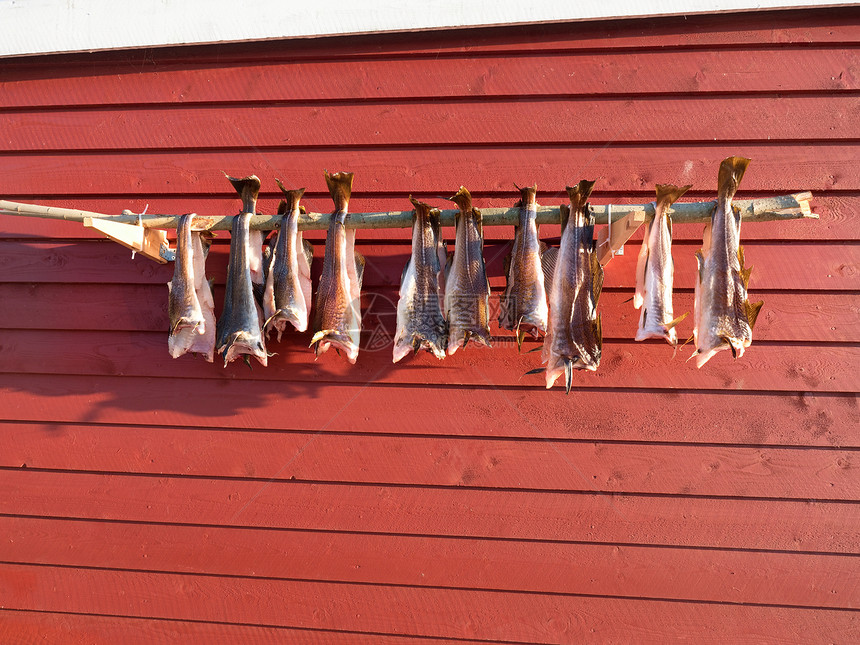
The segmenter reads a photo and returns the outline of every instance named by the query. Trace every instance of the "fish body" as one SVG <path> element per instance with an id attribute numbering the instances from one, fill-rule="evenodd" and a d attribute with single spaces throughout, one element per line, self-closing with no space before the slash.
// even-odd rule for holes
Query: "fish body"
<path id="1" fill-rule="evenodd" d="M 331 216 L 326 242 L 324 264 L 318 288 L 314 321 L 314 335 L 311 342 L 318 356 L 332 347 L 343 351 L 351 364 L 356 362 L 359 350 L 361 322 L 360 293 L 365 261 L 362 255 L 355 250 L 355 229 L 347 229 L 345 225 L 348 215 L 348 204 L 351 194 L 353 173 L 339 172 L 331 175 L 326 171 L 326 181 L 335 204 L 335 210 Z"/>
<path id="2" fill-rule="evenodd" d="M 307 331 L 312 294 L 311 275 L 312 247 L 307 241 L 303 240 L 302 233 L 298 231 L 298 220 L 300 212 L 299 201 L 305 189 L 287 190 L 277 181 L 286 198 L 279 204 L 279 212 L 283 215 L 271 254 L 271 259 L 263 265 L 267 267 L 263 300 L 263 308 L 266 321 L 265 326 L 267 334 L 274 328 L 277 332 L 279 342 L 288 322 L 299 332 Z"/>
<path id="3" fill-rule="evenodd" d="M 444 298 L 440 283 L 443 266 L 444 249 L 440 252 L 442 245 L 439 211 L 410 197 L 414 206 L 411 256 L 403 272 L 397 309 L 397 319 L 393 355 L 393 362 L 397 362 L 411 352 L 425 349 L 441 360 L 445 356 L 447 341 L 447 324 L 443 311 Z"/>
<path id="4" fill-rule="evenodd" d="M 235 217 L 232 225 L 230 250 L 224 307 L 216 328 L 216 349 L 219 354 L 223 354 L 225 365 L 240 356 L 254 356 L 263 366 L 267 365 L 268 354 L 262 332 L 262 311 L 256 301 L 251 261 L 259 256 L 259 276 L 262 277 L 262 246 L 252 247 L 251 239 L 261 241 L 261 235 L 252 236 L 249 225 L 255 210 L 256 198 L 261 184 L 256 176 L 241 179 L 228 178 L 243 198 L 243 212 Z"/>
<path id="5" fill-rule="evenodd" d="M 729 157 L 721 163 L 719 171 L 717 204 L 710 223 L 706 225 L 702 250 L 696 252 L 698 271 L 695 293 L 695 321 L 694 332 L 696 365 L 700 368 L 718 351 L 729 349 L 737 359 L 752 342 L 752 329 L 763 302 L 749 303 L 747 291 L 751 269 L 744 268 L 743 249 L 740 245 L 740 212 L 732 208 L 732 200 L 750 160 L 740 157 Z"/>
<path id="6" fill-rule="evenodd" d="M 677 347 L 678 339 L 675 327 L 686 315 L 674 319 L 672 300 L 674 265 L 671 251 L 672 243 L 672 223 L 668 211 L 672 204 L 686 192 L 691 186 L 678 187 L 673 185 L 658 184 L 654 219 L 647 223 L 643 241 L 638 258 L 634 299 L 634 307 L 641 310 L 639 326 L 634 340 L 639 341 L 651 338 L 664 338 L 672 347 Z"/>
<path id="7" fill-rule="evenodd" d="M 482 220 L 480 211 L 472 207 L 470 194 L 462 185 L 457 194 L 450 199 L 458 205 L 460 212 L 455 216 L 456 244 L 452 261 L 447 273 L 444 300 L 449 332 L 447 352 L 451 355 L 473 338 L 481 344 L 491 347 L 489 324 L 489 285 L 483 255 Z"/>
<path id="8" fill-rule="evenodd" d="M 596 370 L 599 364 L 602 350 L 601 321 L 596 309 L 603 282 L 603 270 L 597 259 L 594 237 L 594 219 L 587 201 L 595 182 L 582 180 L 576 187 L 566 187 L 570 199 L 569 220 L 563 207 L 562 217 L 563 231 L 555 262 L 551 284 L 549 325 L 544 341 L 542 359 L 545 364 L 546 387 L 551 388 L 559 376 L 565 373 L 566 387 L 569 394 L 574 369 Z"/>
<path id="9" fill-rule="evenodd" d="M 506 289 L 500 301 L 501 309 L 499 319 L 499 326 L 516 332 L 519 346 L 527 333 L 537 338 L 539 334 L 546 332 L 548 317 L 548 307 L 544 276 L 541 264 L 541 247 L 538 237 L 536 191 L 536 187 L 521 188 L 521 199 L 519 203 L 519 221 L 515 229 L 515 234 L 511 253 L 506 261 Z"/>
<path id="10" fill-rule="evenodd" d="M 168 340 L 168 347 L 171 357 L 176 358 L 188 352 L 203 354 L 210 363 L 213 359 L 215 326 L 214 305 L 210 288 L 205 279 L 205 255 L 200 233 L 191 231 L 194 214 L 187 214 L 180 218 L 177 234 L 177 246 L 174 277 L 168 284 L 169 292 L 168 310 L 170 323 L 170 334 Z"/>

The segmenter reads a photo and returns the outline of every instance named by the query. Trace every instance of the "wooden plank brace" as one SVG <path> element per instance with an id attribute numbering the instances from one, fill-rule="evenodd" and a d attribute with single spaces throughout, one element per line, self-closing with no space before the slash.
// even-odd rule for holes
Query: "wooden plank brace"
<path id="1" fill-rule="evenodd" d="M 604 267 L 616 253 L 621 254 L 623 246 L 645 221 L 647 216 L 645 210 L 636 210 L 628 213 L 616 221 L 610 223 L 599 232 L 597 242 L 598 261 Z M 611 219 L 611 212 L 608 212 L 608 219 Z"/>
<path id="2" fill-rule="evenodd" d="M 125 224 L 104 219 L 85 217 L 82 224 L 86 227 L 96 229 L 110 239 L 125 246 L 142 255 L 159 263 L 164 264 L 175 259 L 175 252 L 168 247 L 166 230 L 149 228 L 138 225 Z"/>

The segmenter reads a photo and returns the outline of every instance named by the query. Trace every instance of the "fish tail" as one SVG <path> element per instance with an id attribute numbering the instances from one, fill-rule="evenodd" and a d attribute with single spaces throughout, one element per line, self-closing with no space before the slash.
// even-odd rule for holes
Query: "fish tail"
<path id="1" fill-rule="evenodd" d="M 456 194 L 449 198 L 449 200 L 455 202 L 461 211 L 466 212 L 470 211 L 472 208 L 472 200 L 470 192 L 463 186 L 460 187 Z"/>
<path id="2" fill-rule="evenodd" d="M 236 178 L 224 173 L 227 178 L 239 194 L 243 203 L 243 212 L 254 213 L 257 200 L 261 186 L 261 182 L 256 175 L 252 175 L 242 178 Z"/>
<path id="3" fill-rule="evenodd" d="M 567 186 L 566 188 L 571 204 L 571 209 L 575 211 L 585 208 L 587 202 L 595 184 L 595 181 L 581 180 L 575 187 Z"/>
<path id="4" fill-rule="evenodd" d="M 291 212 L 299 206 L 299 202 L 304 193 L 307 188 L 291 189 L 286 189 L 282 182 L 276 178 L 276 183 L 285 196 L 285 200 L 284 202 L 286 210 L 283 212 Z M 279 214 L 281 213 L 279 203 Z"/>
<path id="5" fill-rule="evenodd" d="M 658 212 L 667 208 L 674 203 L 692 187 L 691 185 L 680 187 L 670 184 L 656 184 L 656 203 Z"/>
<path id="6" fill-rule="evenodd" d="M 718 179 L 718 199 L 724 201 L 732 199 L 737 191 L 741 180 L 747 167 L 751 159 L 737 156 L 733 156 L 722 161 L 719 168 Z"/>
<path id="7" fill-rule="evenodd" d="M 536 205 L 536 191 L 537 187 L 535 183 L 535 186 L 517 187 L 521 195 L 521 206 L 527 208 Z"/>
<path id="8" fill-rule="evenodd" d="M 351 196 L 354 173 L 348 172 L 339 172 L 331 174 L 325 171 L 325 180 L 337 211 L 345 211 Z"/>
<path id="9" fill-rule="evenodd" d="M 416 215 L 420 218 L 429 218 L 431 211 L 431 206 L 428 204 L 417 200 L 412 197 L 412 195 L 409 195 L 409 199 L 415 209 Z"/>

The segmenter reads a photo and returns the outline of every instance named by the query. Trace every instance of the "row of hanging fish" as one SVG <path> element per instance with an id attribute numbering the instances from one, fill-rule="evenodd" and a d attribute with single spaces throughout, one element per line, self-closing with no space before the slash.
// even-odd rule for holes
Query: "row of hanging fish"
<path id="1" fill-rule="evenodd" d="M 211 362 L 215 352 L 223 354 L 225 364 L 240 356 L 267 364 L 266 336 L 274 329 L 280 338 L 288 323 L 301 332 L 308 328 L 312 291 L 310 272 L 313 249 L 297 229 L 304 189 L 288 190 L 278 181 L 285 198 L 278 207 L 283 222 L 264 250 L 262 232 L 248 229 L 261 183 L 255 176 L 242 179 L 229 178 L 242 198 L 243 211 L 233 222 L 224 311 L 215 325 L 211 286 L 204 278 L 203 264 L 212 237 L 192 230 L 192 215 L 183 216 L 178 229 L 176 270 L 170 285 L 170 354 L 175 357 L 187 352 L 202 353 Z M 519 215 L 511 250 L 505 261 L 506 288 L 500 299 L 499 327 L 515 332 L 519 347 L 526 336 L 542 339 L 542 367 L 529 373 L 545 372 L 547 389 L 563 374 L 568 393 L 574 370 L 597 370 L 602 353 L 602 329 L 597 307 L 603 283 L 603 270 L 597 258 L 593 214 L 588 202 L 595 182 L 584 180 L 567 189 L 570 204 L 560 206 L 561 236 L 559 246 L 550 248 L 538 239 L 536 186 L 520 188 Z M 455 222 L 455 251 L 449 254 L 441 234 L 439 211 L 413 198 L 412 251 L 401 278 L 393 356 L 395 363 L 413 351 L 426 350 L 441 359 L 472 342 L 491 347 L 489 323 L 489 286 L 484 259 L 481 211 L 473 207 L 469 192 L 463 187 L 451 198 L 458 206 Z M 750 304 L 747 295 L 750 269 L 744 267 L 743 250 L 739 243 L 740 213 L 730 205 L 749 160 L 732 156 L 720 165 L 717 206 L 705 231 L 702 249 L 698 251 L 693 336 L 697 366 L 701 367 L 717 352 L 727 348 L 738 358 L 750 344 L 754 324 L 762 303 Z M 355 249 L 355 229 L 346 227 L 353 173 L 325 173 L 326 181 L 335 205 L 326 239 L 325 258 L 317 293 L 311 344 L 318 355 L 333 347 L 352 363 L 357 360 L 361 322 L 360 295 L 365 260 Z M 671 207 L 691 186 L 657 185 L 655 216 L 645 226 L 645 235 L 637 262 L 634 307 L 641 310 L 636 339 L 663 338 L 677 350 L 677 326 L 688 314 L 674 317 L 672 302 L 673 272 Z"/>

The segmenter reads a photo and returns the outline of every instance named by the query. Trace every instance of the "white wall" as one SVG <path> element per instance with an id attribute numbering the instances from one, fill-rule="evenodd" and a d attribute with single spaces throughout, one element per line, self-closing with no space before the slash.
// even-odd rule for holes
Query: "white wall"
<path id="1" fill-rule="evenodd" d="M 485 25 L 592 19 L 632 16 L 683 14 L 821 5 L 853 4 L 849 2 L 826 2 L 822 0 L 660 0 L 599 0 L 591 3 L 559 0 L 353 0 L 349 2 L 282 0 L 78 0 L 0 0 L 0 56 L 181 44 L 252 40 L 292 37 Z"/>

